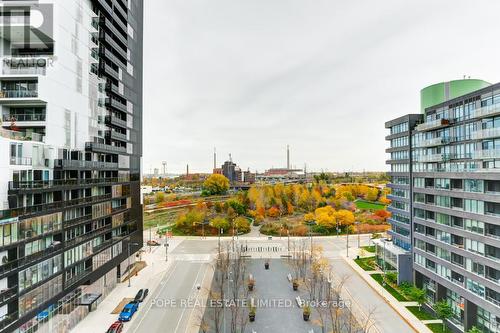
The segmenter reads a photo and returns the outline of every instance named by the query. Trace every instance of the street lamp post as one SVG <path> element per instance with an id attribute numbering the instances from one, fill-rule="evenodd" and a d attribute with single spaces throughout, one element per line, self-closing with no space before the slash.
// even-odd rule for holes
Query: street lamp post
<path id="1" fill-rule="evenodd" d="M 307 224 L 309 227 L 310 246 L 310 258 L 312 262 L 313 243 L 312 232 L 312 226 L 315 225 L 316 225 L 316 221 L 311 221 L 307 222 Z"/>
<path id="2" fill-rule="evenodd" d="M 129 272 L 128 281 L 128 287 L 131 287 L 131 276 L 130 259 L 130 255 L 131 257 L 130 251 L 130 247 L 131 245 L 135 245 L 136 246 L 140 244 L 136 243 L 130 243 L 130 241 L 127 245 L 128 251 L 128 268 Z"/>
<path id="3" fill-rule="evenodd" d="M 168 233 L 169 235 L 168 226 L 166 232 L 166 236 L 165 240 L 166 239 L 165 243 L 166 253 L 166 261 L 168 261 L 168 246 L 169 248 L 168 239 Z"/>
<path id="4" fill-rule="evenodd" d="M 360 223 L 359 221 L 356 221 L 355 224 L 357 228 L 358 244 L 358 250 L 360 247 L 360 231 L 359 227 Z"/>
<path id="5" fill-rule="evenodd" d="M 349 257 L 349 226 L 347 226 L 346 229 L 346 257 Z"/>

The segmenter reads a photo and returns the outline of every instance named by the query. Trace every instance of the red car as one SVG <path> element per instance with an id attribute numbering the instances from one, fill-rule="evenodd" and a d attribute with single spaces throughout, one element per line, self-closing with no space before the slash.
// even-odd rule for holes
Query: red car
<path id="1" fill-rule="evenodd" d="M 107 331 L 107 333 L 121 333 L 123 329 L 124 324 L 118 320 L 111 325 Z"/>

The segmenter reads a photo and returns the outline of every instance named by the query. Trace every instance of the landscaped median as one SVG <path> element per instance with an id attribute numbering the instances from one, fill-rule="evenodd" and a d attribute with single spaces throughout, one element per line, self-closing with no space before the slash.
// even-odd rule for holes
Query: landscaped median
<path id="1" fill-rule="evenodd" d="M 364 279 L 366 283 L 382 297 L 401 317 L 404 320 L 417 332 L 422 333 L 429 333 L 433 332 L 428 326 L 417 317 L 413 315 L 413 309 L 408 309 L 405 305 L 401 303 L 407 301 L 407 298 L 401 293 L 387 283 L 383 287 L 383 277 L 382 272 L 378 273 L 373 272 L 374 269 L 365 270 L 361 265 L 366 264 L 370 257 L 366 257 L 353 260 L 353 259 L 342 256 L 345 261 Z M 413 306 L 417 303 L 411 302 Z M 361 260 L 362 264 L 358 264 Z M 372 270 L 372 274 L 368 273 Z"/>

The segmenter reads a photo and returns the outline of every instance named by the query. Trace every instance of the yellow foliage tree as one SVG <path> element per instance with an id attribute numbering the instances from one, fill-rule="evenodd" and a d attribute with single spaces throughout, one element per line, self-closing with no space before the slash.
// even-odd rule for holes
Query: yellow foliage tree
<path id="1" fill-rule="evenodd" d="M 212 174 L 204 181 L 203 186 L 204 191 L 205 191 L 209 194 L 213 195 L 222 194 L 226 193 L 229 188 L 229 180 L 225 176 L 218 174 Z"/>
<path id="2" fill-rule="evenodd" d="M 355 217 L 353 213 L 351 211 L 342 209 L 336 212 L 335 213 L 335 217 L 340 226 L 347 226 L 352 225 L 355 221 Z"/>

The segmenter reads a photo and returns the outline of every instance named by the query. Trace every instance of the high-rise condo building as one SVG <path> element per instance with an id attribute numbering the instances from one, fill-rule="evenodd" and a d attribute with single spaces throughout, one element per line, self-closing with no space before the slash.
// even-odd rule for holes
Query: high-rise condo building
<path id="1" fill-rule="evenodd" d="M 425 88 L 421 91 L 421 114 L 406 115 L 385 124 L 389 129 L 390 155 L 392 199 L 391 207 L 392 241 L 380 241 L 377 246 L 378 261 L 404 251 L 411 254 L 413 267 L 413 280 L 417 286 L 425 288 L 429 306 L 443 299 L 452 307 L 453 315 L 448 324 L 454 331 L 464 332 L 475 326 L 483 332 L 500 332 L 500 83 L 491 85 L 484 81 L 467 79 L 441 83 Z"/>
<path id="2" fill-rule="evenodd" d="M 0 1 L 0 109 L 0 332 L 67 332 L 108 294 L 129 269 L 128 260 L 142 245 L 142 207 L 140 193 L 140 182 L 142 147 L 142 28 L 143 0 L 41 0 L 37 1 Z"/>

